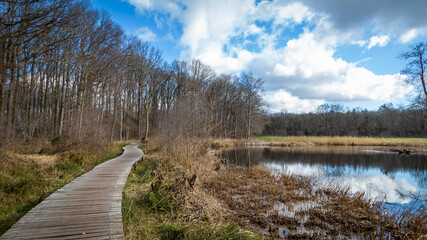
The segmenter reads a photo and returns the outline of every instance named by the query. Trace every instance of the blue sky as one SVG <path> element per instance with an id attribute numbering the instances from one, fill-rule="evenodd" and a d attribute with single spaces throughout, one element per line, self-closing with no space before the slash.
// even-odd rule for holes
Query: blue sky
<path id="1" fill-rule="evenodd" d="M 110 0 L 91 0 L 94 7 L 109 12 L 113 20 L 122 26 L 126 33 L 134 35 L 160 49 L 163 53 L 165 60 L 196 58 L 209 65 L 219 73 L 238 74 L 242 71 L 253 71 L 255 75 L 265 80 L 263 95 L 271 112 L 286 110 L 290 112 L 305 112 L 314 111 L 318 105 L 325 103 L 335 103 L 342 104 L 350 108 L 359 107 L 374 110 L 384 103 L 392 102 L 396 105 L 407 105 L 407 95 L 412 93 L 412 88 L 403 84 L 404 75 L 399 73 L 406 63 L 397 57 L 400 52 L 406 51 L 412 42 L 427 41 L 427 20 L 423 11 L 427 8 L 427 1 L 421 0 L 404 1 L 398 0 L 365 0 L 353 1 L 331 0 L 318 1 L 302 0 L 272 0 L 268 1 L 240 0 Z"/>

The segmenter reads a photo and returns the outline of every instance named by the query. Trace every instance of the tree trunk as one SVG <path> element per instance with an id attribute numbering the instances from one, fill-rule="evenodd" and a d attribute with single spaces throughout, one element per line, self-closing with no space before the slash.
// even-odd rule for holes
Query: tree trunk
<path id="1" fill-rule="evenodd" d="M 422 84 L 423 89 L 425 96 L 426 102 L 427 100 L 427 91 L 426 84 L 424 78 L 424 71 L 423 56 L 424 55 L 420 54 L 420 66 L 421 72 L 420 77 Z"/>
<path id="2" fill-rule="evenodd" d="M 33 128 L 32 117 L 33 111 L 34 105 L 33 107 L 34 101 L 34 94 L 35 76 L 35 63 L 33 63 L 31 67 L 30 78 L 30 92 L 28 108 L 27 107 L 28 115 L 28 120 L 27 118 L 28 124 L 28 135 L 30 139 L 33 137 Z"/>
<path id="3" fill-rule="evenodd" d="M 80 113 L 79 117 L 78 126 L 78 133 L 77 135 L 80 139 L 81 135 L 81 131 L 83 123 L 83 116 L 85 101 L 84 97 L 85 93 L 85 90 L 83 90 L 83 96 L 81 102 L 81 106 L 79 112 L 80 110 L 79 114 Z"/>
<path id="4" fill-rule="evenodd" d="M 145 139 L 148 139 L 149 129 L 149 113 L 151 108 L 151 104 L 152 100 L 150 99 L 148 103 L 147 103 L 148 105 L 146 109 L 146 118 L 145 116 L 146 120 L 145 133 Z"/>
<path id="5" fill-rule="evenodd" d="M 247 109 L 248 113 L 248 117 L 247 128 L 247 132 L 246 139 L 250 139 L 249 138 L 251 134 L 251 100 L 249 100 L 248 111 Z"/>
<path id="6" fill-rule="evenodd" d="M 7 119 L 6 138 L 8 140 L 10 140 L 12 132 L 12 127 L 14 103 L 14 96 L 15 80 L 14 82 L 15 76 L 15 72 L 16 70 L 14 66 L 11 69 L 10 79 L 8 91 L 7 113 Z"/>
<path id="7" fill-rule="evenodd" d="M 123 141 L 123 121 L 124 115 L 123 117 L 124 113 L 123 100 L 121 100 L 121 107 L 120 112 L 121 110 L 120 121 L 120 141 Z"/>

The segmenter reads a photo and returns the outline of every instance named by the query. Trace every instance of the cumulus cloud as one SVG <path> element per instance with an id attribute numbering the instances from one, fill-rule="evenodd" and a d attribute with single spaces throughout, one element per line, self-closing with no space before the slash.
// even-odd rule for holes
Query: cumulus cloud
<path id="1" fill-rule="evenodd" d="M 272 112 L 277 112 L 286 111 L 290 112 L 303 113 L 312 112 L 316 110 L 316 107 L 324 103 L 324 100 L 316 99 L 301 99 L 297 97 L 293 96 L 288 92 L 282 89 L 276 91 L 269 91 L 263 95 L 265 100 L 269 103 L 268 110 Z"/>
<path id="2" fill-rule="evenodd" d="M 256 11 L 254 13 L 256 19 L 267 21 L 269 20 L 273 20 L 275 25 L 279 25 L 281 24 L 285 25 L 298 24 L 302 23 L 305 20 L 309 20 L 314 17 L 314 13 L 311 12 L 308 7 L 303 4 L 299 2 L 281 1 L 274 1 L 270 2 L 266 1 L 262 1 L 256 8 Z"/>
<path id="3" fill-rule="evenodd" d="M 250 69 L 258 76 L 265 79 L 266 99 L 270 104 L 270 111 L 279 111 L 284 108 L 290 111 L 312 111 L 318 105 L 328 101 L 340 102 L 365 100 L 390 101 L 394 98 L 403 96 L 411 89 L 402 87 L 402 75 L 395 73 L 384 75 L 378 75 L 369 70 L 335 56 L 338 45 L 355 44 L 371 49 L 376 46 L 384 47 L 393 39 L 398 38 L 400 42 L 407 42 L 422 34 L 427 25 L 422 6 L 427 4 L 424 0 L 416 7 L 399 0 L 389 0 L 393 2 L 363 0 L 351 2 L 338 0 L 316 1 L 303 0 L 299 1 L 262 1 L 257 4 L 252 0 L 207 0 L 203 1 L 193 0 L 174 1 L 170 0 L 127 0 L 140 11 L 156 11 L 164 13 L 182 25 L 182 35 L 178 37 L 180 46 L 184 48 L 180 58 L 198 58 L 221 73 L 236 73 Z M 302 28 L 303 32 L 298 35 L 294 35 L 285 41 L 282 36 L 296 27 Z M 366 34 L 371 35 L 365 40 Z"/>
<path id="4" fill-rule="evenodd" d="M 370 49 L 375 46 L 379 46 L 382 47 L 386 46 L 390 39 L 389 36 L 374 36 L 370 38 L 369 43 L 367 47 L 369 49 Z"/>
<path id="5" fill-rule="evenodd" d="M 273 70 L 269 77 L 269 85 L 270 89 L 285 89 L 294 96 L 307 99 L 321 99 L 329 101 L 347 101 L 378 100 L 389 101 L 395 97 L 403 97 L 410 89 L 403 86 L 404 77 L 400 73 L 389 75 L 377 75 L 366 69 L 358 66 L 354 63 L 349 63 L 339 58 L 335 58 L 333 48 L 326 42 L 316 39 L 315 34 L 307 32 L 303 34 L 297 39 L 290 40 L 285 48 L 279 51 L 262 54 L 263 59 L 272 58 L 277 62 L 272 66 Z"/>
<path id="6" fill-rule="evenodd" d="M 136 32 L 137 37 L 142 40 L 148 42 L 152 42 L 157 40 L 158 38 L 156 34 L 148 28 L 146 27 L 141 27 L 143 28 L 139 28 Z"/>

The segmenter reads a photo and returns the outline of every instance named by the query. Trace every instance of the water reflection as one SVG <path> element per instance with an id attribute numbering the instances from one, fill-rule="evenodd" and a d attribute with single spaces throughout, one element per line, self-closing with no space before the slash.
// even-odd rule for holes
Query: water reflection
<path id="1" fill-rule="evenodd" d="M 385 148 L 365 147 L 304 147 L 282 148 L 259 148 L 253 147 L 249 148 L 242 148 L 223 151 L 223 155 L 231 164 L 251 166 L 252 165 L 262 165 L 277 171 L 315 177 L 320 185 L 327 184 L 333 181 L 346 186 L 350 186 L 353 191 L 365 191 L 369 196 L 384 198 L 388 202 L 403 204 L 410 204 L 413 198 L 407 196 L 421 196 L 425 204 L 427 192 L 427 155 L 423 153 L 407 155 L 400 155 L 395 153 L 387 152 Z"/>

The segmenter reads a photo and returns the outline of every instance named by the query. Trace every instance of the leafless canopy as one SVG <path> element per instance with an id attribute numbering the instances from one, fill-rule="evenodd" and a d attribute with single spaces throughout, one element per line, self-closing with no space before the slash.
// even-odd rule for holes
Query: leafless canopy
<path id="1" fill-rule="evenodd" d="M 260 131 L 263 124 L 254 127 L 251 119 L 262 113 L 262 108 L 254 106 L 254 100 L 259 99 L 258 86 L 246 85 L 252 81 L 253 75 L 242 75 L 241 79 L 228 75 L 218 75 L 209 67 L 197 60 L 165 62 L 159 50 L 136 38 L 125 35 L 120 27 L 112 21 L 108 13 L 94 10 L 88 1 L 74 0 L 9 0 L 0 2 L 0 126 L 5 134 L 3 143 L 19 139 L 28 141 L 34 138 L 50 138 L 66 134 L 74 139 L 93 141 L 148 137 L 153 133 L 163 131 L 173 126 L 173 131 L 180 131 L 186 134 L 237 137 L 251 134 L 251 129 Z"/>

